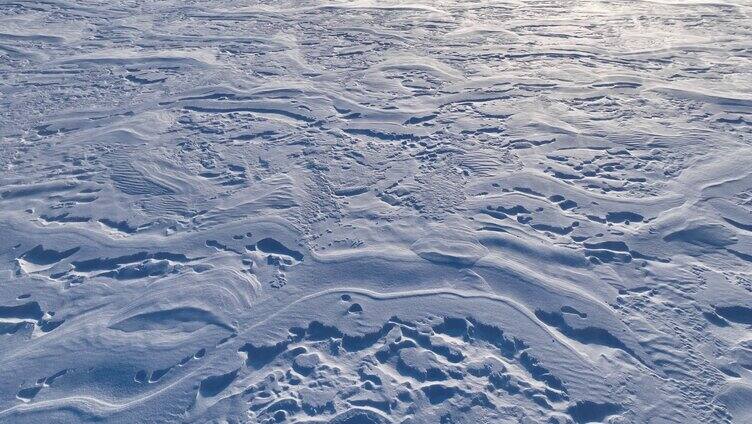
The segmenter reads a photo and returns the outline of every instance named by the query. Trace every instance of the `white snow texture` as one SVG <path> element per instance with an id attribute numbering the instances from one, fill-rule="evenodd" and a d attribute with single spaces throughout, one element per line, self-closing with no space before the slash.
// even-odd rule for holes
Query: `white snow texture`
<path id="1" fill-rule="evenodd" d="M 409 424 L 752 423 L 752 1 L 568 0 L 455 1 L 333 0 L 0 0 L 0 423 L 252 423 Z"/>

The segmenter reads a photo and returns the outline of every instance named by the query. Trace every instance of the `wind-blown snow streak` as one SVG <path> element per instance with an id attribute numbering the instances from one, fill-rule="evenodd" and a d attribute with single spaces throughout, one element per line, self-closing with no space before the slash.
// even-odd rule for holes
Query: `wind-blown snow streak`
<path id="1" fill-rule="evenodd" d="M 306 1 L 284 2 L 92 2 L 23 0 L 0 6 L 0 422 L 160 422 L 473 423 L 480 422 L 615 423 L 744 423 L 752 420 L 752 21 L 752 2 L 606 2 Z"/>

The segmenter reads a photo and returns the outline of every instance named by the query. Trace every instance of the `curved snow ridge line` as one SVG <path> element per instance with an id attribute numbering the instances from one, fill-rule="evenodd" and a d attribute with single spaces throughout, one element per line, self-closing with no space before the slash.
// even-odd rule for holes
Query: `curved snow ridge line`
<path id="1" fill-rule="evenodd" d="M 146 395 L 125 403 L 113 403 L 89 396 L 76 396 L 47 400 L 24 404 L 20 404 L 0 411 L 0 417 L 17 413 L 22 414 L 28 412 L 51 410 L 55 410 L 62 406 L 75 409 L 86 414 L 100 418 L 119 412 L 126 410 L 129 408 L 158 395 L 180 382 L 191 376 L 191 372 L 172 384 L 157 390 Z"/>
<path id="2" fill-rule="evenodd" d="M 525 266 L 515 261 L 505 260 L 498 256 L 492 254 L 480 259 L 474 268 L 487 280 L 494 281 L 488 276 L 484 276 L 480 271 L 484 268 L 491 271 L 501 271 L 521 283 L 530 285 L 547 294 L 553 299 L 568 299 L 573 302 L 584 305 L 593 312 L 599 312 L 602 316 L 612 318 L 611 324 L 619 326 L 613 330 L 628 338 L 626 345 L 632 352 L 626 351 L 649 370 L 656 371 L 655 365 L 650 357 L 643 349 L 630 330 L 622 321 L 615 317 L 612 308 L 604 301 L 594 296 L 579 286 L 564 279 L 550 277 Z"/>
<path id="3" fill-rule="evenodd" d="M 596 192 L 591 191 L 579 186 L 571 185 L 540 170 L 533 170 L 527 169 L 517 175 L 526 175 L 545 180 L 545 184 L 553 184 L 558 186 L 563 190 L 575 192 L 592 199 L 616 203 L 622 203 L 641 207 L 648 206 L 657 206 L 663 203 L 669 202 L 678 204 L 685 197 L 679 193 L 668 193 L 660 196 L 644 197 L 616 197 Z"/>
<path id="4" fill-rule="evenodd" d="M 487 269 L 510 273 L 524 281 L 557 296 L 561 295 L 596 305 L 604 310 L 608 310 L 607 305 L 601 300 L 582 289 L 567 281 L 552 278 L 535 271 L 515 261 L 506 260 L 490 252 L 479 259 L 471 265 L 463 268 L 472 269 Z M 322 254 L 318 252 L 308 252 L 314 262 L 323 263 L 335 263 L 359 261 L 369 259 L 375 259 L 394 262 L 413 263 L 434 262 L 420 256 L 412 250 L 403 248 L 395 249 L 369 248 L 359 250 L 354 252 L 344 251 Z"/>
<path id="5" fill-rule="evenodd" d="M 480 259 L 476 265 L 479 269 L 488 268 L 511 272 L 522 278 L 519 280 L 532 284 L 557 298 L 560 296 L 596 305 L 603 310 L 610 312 L 610 310 L 605 302 L 595 297 L 586 291 L 570 283 L 563 282 L 555 278 L 547 278 L 539 273 L 534 271 L 515 262 L 504 260 L 500 257 L 492 254 Z M 521 277 L 523 276 L 528 276 L 528 278 Z"/>
<path id="6" fill-rule="evenodd" d="M 166 312 L 181 310 L 194 309 L 197 316 L 191 318 L 197 321 L 203 321 L 234 332 L 236 329 L 234 325 L 225 322 L 222 315 L 216 315 L 207 308 L 198 308 L 194 306 L 183 306 L 184 302 L 178 303 L 174 309 L 155 309 L 147 301 L 157 298 L 169 298 L 169 294 L 175 291 L 175 286 L 169 285 L 167 287 L 153 291 L 142 297 L 142 301 L 130 304 L 119 310 L 115 310 L 109 318 L 107 327 L 112 328 L 133 319 L 143 319 L 150 315 L 152 316 Z M 214 269 L 215 272 L 223 270 L 231 274 L 240 281 L 246 282 L 252 289 L 246 292 L 212 282 L 198 283 L 189 289 L 202 288 L 204 293 L 212 293 L 211 289 L 216 291 L 217 295 L 224 294 L 236 304 L 224 304 L 222 312 L 234 306 L 238 310 L 251 307 L 253 301 L 261 290 L 260 285 L 256 279 L 252 279 L 242 275 L 233 269 L 224 267 Z M 165 283 L 170 284 L 175 280 L 181 280 L 180 276 L 175 276 Z"/>
<path id="7" fill-rule="evenodd" d="M 461 299 L 483 299 L 505 304 L 522 314 L 537 326 L 556 339 L 576 356 L 583 359 L 587 362 L 592 362 L 567 342 L 563 340 L 544 323 L 535 316 L 526 306 L 507 297 L 476 291 L 468 291 L 442 288 L 438 289 L 412 290 L 397 292 L 387 292 L 383 293 L 367 289 L 352 287 L 339 287 L 325 290 L 307 295 L 293 301 L 268 316 L 263 320 L 243 329 L 234 340 L 239 340 L 241 336 L 266 323 L 281 313 L 298 304 L 321 297 L 334 294 L 356 293 L 377 301 L 386 301 L 394 299 L 400 299 L 437 296 L 444 295 L 454 296 Z"/>
<path id="8" fill-rule="evenodd" d="M 400 247 L 396 245 L 389 245 L 390 249 L 385 249 L 382 245 L 378 247 L 359 248 L 355 251 L 348 250 L 330 251 L 313 251 L 305 252 L 316 262 L 324 264 L 356 261 L 361 259 L 368 258 L 410 263 L 421 262 L 425 260 L 409 249 Z"/>
<path id="9" fill-rule="evenodd" d="M 103 251 L 114 251 L 111 255 L 132 253 L 131 250 L 144 251 L 163 251 L 169 244 L 181 240 L 176 244 L 181 246 L 190 241 L 204 243 L 206 239 L 202 234 L 206 233 L 204 228 L 190 229 L 167 238 L 159 234 L 147 233 L 137 233 L 124 239 L 113 239 L 106 234 L 88 227 L 42 227 L 44 232 L 38 240 L 37 245 L 54 237 L 58 242 L 62 239 L 68 239 L 69 246 L 95 246 Z M 238 231 L 248 225 L 262 227 L 266 231 L 282 233 L 295 233 L 295 229 L 285 220 L 277 216 L 269 215 L 251 217 L 247 215 L 235 220 L 210 226 L 212 230 L 223 233 L 227 232 Z M 40 227 L 26 221 L 16 220 L 12 222 L 0 220 L 0 234 L 17 234 L 16 239 L 29 239 L 28 234 L 39 234 Z"/>
<path id="10" fill-rule="evenodd" d="M 522 314 L 534 324 L 553 338 L 584 363 L 593 363 L 590 359 L 575 348 L 540 320 L 523 305 L 502 296 L 479 292 L 448 289 L 412 290 L 400 292 L 382 293 L 366 289 L 351 287 L 343 287 L 320 291 L 300 298 L 288 304 L 269 315 L 263 320 L 243 329 L 233 340 L 232 344 L 242 344 L 242 336 L 254 329 L 265 324 L 281 313 L 298 304 L 327 295 L 349 293 L 356 293 L 374 300 L 383 301 L 416 297 L 427 297 L 445 295 L 453 296 L 463 299 L 484 299 L 505 304 Z M 0 417 L 16 413 L 21 413 L 54 409 L 59 406 L 72 407 L 91 415 L 101 417 L 123 411 L 149 400 L 170 389 L 180 384 L 210 365 L 212 361 L 206 361 L 200 366 L 174 381 L 152 392 L 121 403 L 114 403 L 87 396 L 74 396 L 15 405 L 0 412 Z"/>
<path id="11" fill-rule="evenodd" d="M 721 162 L 711 162 L 708 166 L 704 167 L 705 172 L 697 171 L 686 178 L 687 180 L 686 187 L 697 192 L 697 202 L 710 200 L 716 198 L 725 198 L 720 195 L 705 195 L 704 192 L 715 189 L 727 184 L 743 184 L 752 175 L 752 171 L 736 171 L 738 165 L 743 167 L 747 165 L 752 154 L 752 149 L 748 149 L 733 152 L 735 156 L 731 157 L 722 156 L 717 158 Z M 708 176 L 710 170 L 716 171 L 716 175 L 712 175 Z M 724 172 L 725 175 L 718 175 L 717 172 Z M 720 167 L 727 164 L 726 168 Z M 739 162 L 734 165 L 733 161 Z"/>
<path id="12" fill-rule="evenodd" d="M 585 289 L 580 287 L 565 279 L 555 278 L 532 269 L 516 261 L 509 261 L 492 253 L 478 260 L 470 269 L 497 271 L 504 273 L 517 280 L 535 287 L 555 298 L 565 298 L 577 303 L 587 304 L 593 310 L 597 310 L 606 315 L 612 315 L 613 311 L 606 302 L 596 297 Z M 349 252 L 340 252 L 323 255 L 315 252 L 310 252 L 314 261 L 321 263 L 332 263 L 364 260 L 369 258 L 407 263 L 420 263 L 426 260 L 409 250 L 400 248 L 401 253 L 397 254 L 394 249 L 368 249 L 367 251 Z M 645 354 L 638 354 L 637 359 L 648 367 L 650 362 Z M 529 311 L 527 307 L 507 297 L 497 297 L 512 302 Z M 430 291 L 423 291 L 393 292 L 396 293 L 432 293 Z M 302 298 L 286 306 L 290 306 L 306 298 Z M 329 289 L 335 292 L 342 291 L 338 289 Z M 328 293 L 325 291 L 317 293 Z M 494 296 L 488 294 L 484 296 Z"/>
<path id="13" fill-rule="evenodd" d="M 732 97 L 729 95 L 723 95 L 723 93 L 715 94 L 708 93 L 698 89 L 689 89 L 677 87 L 657 86 L 651 90 L 661 94 L 677 98 L 715 104 L 721 106 L 733 106 L 748 109 L 752 108 L 752 98 L 748 97 Z"/>

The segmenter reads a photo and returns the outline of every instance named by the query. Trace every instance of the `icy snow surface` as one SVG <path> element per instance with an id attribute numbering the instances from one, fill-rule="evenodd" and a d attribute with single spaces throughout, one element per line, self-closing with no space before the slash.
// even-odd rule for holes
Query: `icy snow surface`
<path id="1" fill-rule="evenodd" d="M 121 1 L 0 0 L 0 422 L 5 423 L 460 423 L 752 423 L 752 3 L 748 1 L 365 1 Z"/>

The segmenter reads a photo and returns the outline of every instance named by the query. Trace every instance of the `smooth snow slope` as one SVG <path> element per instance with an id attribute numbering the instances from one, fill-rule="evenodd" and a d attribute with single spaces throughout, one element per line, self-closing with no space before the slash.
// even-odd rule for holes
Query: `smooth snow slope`
<path id="1" fill-rule="evenodd" d="M 752 423 L 752 3 L 748 1 L 423 1 L 120 1 L 9 0 L 0 2 L 0 422 L 5 423 L 481 423 Z"/>

